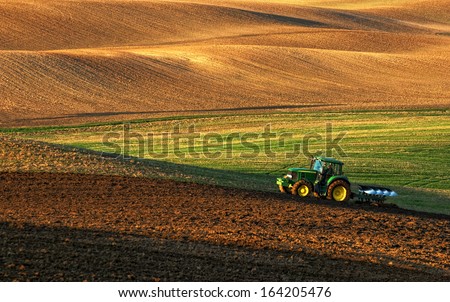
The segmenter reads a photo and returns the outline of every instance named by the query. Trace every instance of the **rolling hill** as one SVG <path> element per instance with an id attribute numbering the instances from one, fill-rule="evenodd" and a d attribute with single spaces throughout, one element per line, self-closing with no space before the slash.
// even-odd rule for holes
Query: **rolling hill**
<path id="1" fill-rule="evenodd" d="M 15 1 L 0 1 L 0 126 L 65 124 L 217 111 L 287 110 L 297 111 L 322 109 L 331 110 L 429 108 L 448 108 L 450 101 L 450 79 L 448 71 L 450 60 L 450 13 L 445 1 L 219 1 L 57 1 Z"/>

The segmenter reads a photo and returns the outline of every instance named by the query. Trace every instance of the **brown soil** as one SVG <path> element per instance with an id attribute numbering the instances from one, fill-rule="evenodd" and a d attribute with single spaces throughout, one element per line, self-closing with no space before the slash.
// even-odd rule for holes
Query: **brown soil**
<path id="1" fill-rule="evenodd" d="M 331 202 L 314 200 L 302 201 L 289 195 L 248 191 L 165 180 L 92 175 L 45 173 L 1 173 L 0 178 L 0 280 L 79 281 L 152 280 L 173 281 L 190 280 L 231 281 L 260 280 L 273 281 L 300 280 L 319 281 L 450 281 L 449 252 L 450 217 L 402 210 L 353 205 L 343 205 Z"/>
<path id="2" fill-rule="evenodd" d="M 283 3 L 267 1 L 164 1 L 101 1 L 12 0 L 0 2 L 0 62 L 0 127 L 42 125 L 75 124 L 87 122 L 121 120 L 183 114 L 207 114 L 217 112 L 237 112 L 333 110 L 429 108 L 448 108 L 450 104 L 450 81 L 448 76 L 450 36 L 450 14 L 447 1 L 401 1 L 379 7 L 370 1 L 352 8 L 346 1 L 315 1 L 310 5 L 296 1 Z"/>

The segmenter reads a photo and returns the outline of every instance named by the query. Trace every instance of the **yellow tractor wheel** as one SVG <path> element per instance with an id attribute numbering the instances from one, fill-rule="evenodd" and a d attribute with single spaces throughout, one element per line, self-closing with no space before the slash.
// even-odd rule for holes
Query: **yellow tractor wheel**
<path id="1" fill-rule="evenodd" d="M 281 185 L 279 185 L 279 188 L 280 192 L 290 194 L 290 190 L 291 191 L 289 187 L 285 187 Z"/>
<path id="2" fill-rule="evenodd" d="M 291 192 L 293 195 L 297 195 L 301 197 L 301 198 L 310 197 L 313 195 L 313 189 L 312 184 L 308 182 L 309 181 L 301 180 L 297 182 L 292 186 Z"/>
<path id="3" fill-rule="evenodd" d="M 351 193 L 350 185 L 345 181 L 343 180 L 337 180 L 330 184 L 327 191 L 327 198 L 330 199 L 340 202 L 346 202 L 350 199 Z"/>

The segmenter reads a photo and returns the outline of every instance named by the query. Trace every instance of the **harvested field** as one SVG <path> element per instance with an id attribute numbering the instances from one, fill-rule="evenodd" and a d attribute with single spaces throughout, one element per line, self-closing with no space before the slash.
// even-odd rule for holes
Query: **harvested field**
<path id="1" fill-rule="evenodd" d="M 445 108 L 450 105 L 450 81 L 448 75 L 450 40 L 449 10 L 446 1 L 397 1 L 386 3 L 378 1 L 283 1 L 82 1 L 17 1 L 0 2 L 0 61 L 0 127 L 67 124 L 210 112 L 339 110 L 364 109 Z"/>
<path id="2" fill-rule="evenodd" d="M 450 281 L 448 252 L 450 227 L 450 216 L 354 205 L 342 205 L 325 201 L 299 201 L 291 196 L 161 180 L 92 175 L 49 173 L 1 173 L 0 178 L 0 246 L 1 262 L 0 279 L 4 281 L 17 280 L 72 280 L 125 281 L 129 280 L 196 281 L 233 281 L 256 280 L 285 281 L 289 280 L 332 281 Z"/>

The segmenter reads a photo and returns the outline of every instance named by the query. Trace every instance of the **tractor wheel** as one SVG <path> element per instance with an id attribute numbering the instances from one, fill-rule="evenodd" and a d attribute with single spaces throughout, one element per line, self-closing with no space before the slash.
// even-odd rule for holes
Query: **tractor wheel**
<path id="1" fill-rule="evenodd" d="M 292 193 L 291 192 L 291 190 L 287 187 L 285 187 L 281 185 L 279 185 L 279 188 L 280 192 L 288 194 Z"/>
<path id="2" fill-rule="evenodd" d="M 330 185 L 329 186 L 327 192 L 327 198 L 335 201 L 342 202 L 346 202 L 350 199 L 351 193 L 350 185 L 345 181 L 341 180 L 336 180 Z"/>
<path id="3" fill-rule="evenodd" d="M 310 182 L 303 180 L 301 180 L 297 182 L 292 186 L 291 193 L 294 195 L 298 195 L 303 198 L 307 197 L 311 197 L 313 194 L 313 187 Z"/>

